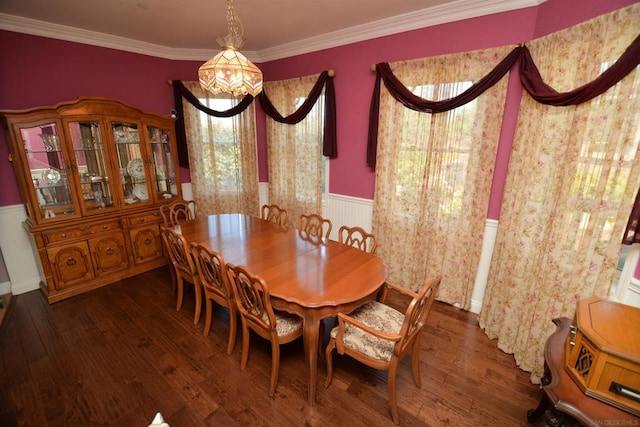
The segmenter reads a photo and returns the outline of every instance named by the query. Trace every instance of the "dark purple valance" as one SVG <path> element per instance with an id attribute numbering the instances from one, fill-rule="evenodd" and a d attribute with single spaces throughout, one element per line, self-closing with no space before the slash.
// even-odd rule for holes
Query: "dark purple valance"
<path id="1" fill-rule="evenodd" d="M 526 91 L 538 102 L 554 106 L 576 105 L 587 101 L 603 93 L 616 84 L 629 73 L 637 67 L 640 62 L 640 36 L 638 36 L 615 63 L 593 81 L 569 92 L 559 93 L 544 82 L 531 56 L 529 49 L 525 46 L 517 47 L 488 74 L 460 95 L 446 100 L 438 101 L 430 101 L 419 97 L 411 93 L 393 74 L 388 63 L 376 64 L 376 78 L 371 103 L 367 155 L 367 164 L 375 170 L 377 144 L 380 88 L 382 80 L 392 96 L 408 108 L 418 111 L 429 113 L 437 113 L 450 110 L 471 101 L 488 89 L 501 79 L 516 61 L 520 60 L 519 69 L 521 83 Z"/>
<path id="2" fill-rule="evenodd" d="M 174 100 L 177 118 L 175 124 L 176 139 L 178 151 L 179 163 L 181 167 L 189 168 L 189 160 L 186 133 L 185 132 L 183 104 L 183 97 L 192 105 L 199 110 L 209 115 L 216 117 L 231 117 L 241 113 L 252 103 L 254 99 L 252 95 L 247 95 L 235 106 L 228 110 L 222 111 L 217 111 L 209 108 L 201 104 L 198 98 L 194 95 L 178 80 L 173 80 L 172 83 L 174 95 Z"/>
<path id="3" fill-rule="evenodd" d="M 544 82 L 532 58 L 529 50 L 525 46 L 520 59 L 520 81 L 527 92 L 537 101 L 543 104 L 555 106 L 563 106 L 576 105 L 586 102 L 603 93 L 616 84 L 623 78 L 637 67 L 640 62 L 640 34 L 627 48 L 617 61 L 591 82 L 568 92 L 560 93 Z"/>
<path id="4" fill-rule="evenodd" d="M 333 82 L 333 78 L 328 71 L 324 71 L 320 75 L 317 81 L 303 104 L 293 113 L 287 117 L 283 117 L 272 104 L 264 90 L 257 95 L 260 104 L 267 115 L 278 122 L 285 124 L 296 124 L 302 121 L 308 114 L 316 103 L 324 87 L 325 101 L 325 114 L 323 150 L 323 155 L 332 158 L 337 158 L 336 110 L 335 101 L 335 92 Z"/>
<path id="5" fill-rule="evenodd" d="M 438 113 L 448 111 L 463 105 L 473 100 L 498 82 L 511 68 L 519 58 L 522 47 L 516 47 L 488 74 L 459 95 L 442 101 L 431 101 L 420 97 L 414 94 L 395 77 L 388 63 L 382 63 L 376 64 L 376 80 L 371 104 L 367 153 L 367 164 L 375 170 L 377 144 L 380 89 L 380 84 L 382 80 L 392 96 L 406 107 L 416 111 L 428 113 Z"/>

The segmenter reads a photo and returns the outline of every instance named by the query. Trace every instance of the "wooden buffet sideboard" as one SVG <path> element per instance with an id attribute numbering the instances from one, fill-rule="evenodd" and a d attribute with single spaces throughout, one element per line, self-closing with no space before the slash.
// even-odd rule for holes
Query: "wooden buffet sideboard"
<path id="1" fill-rule="evenodd" d="M 159 207 L 182 196 L 179 178 L 175 137 L 174 119 L 147 112 L 114 99 L 85 97 L 51 106 L 25 110 L 0 112 L 9 146 L 9 160 L 13 166 L 27 214 L 24 226 L 30 236 L 41 279 L 40 286 L 50 303 L 97 288 L 166 264 L 159 229 L 161 219 Z"/>

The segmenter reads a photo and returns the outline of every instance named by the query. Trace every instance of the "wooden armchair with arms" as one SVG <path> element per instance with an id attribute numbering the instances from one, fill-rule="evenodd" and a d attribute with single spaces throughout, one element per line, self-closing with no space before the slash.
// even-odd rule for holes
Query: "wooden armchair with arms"
<path id="1" fill-rule="evenodd" d="M 229 310 L 229 335 L 227 349 L 228 354 L 232 354 L 235 342 L 237 319 L 237 309 L 231 285 L 228 280 L 224 260 L 218 252 L 214 251 L 205 245 L 193 242 L 190 246 L 191 252 L 204 293 L 205 309 L 205 317 L 204 336 L 208 336 L 210 330 L 212 319 L 213 301 Z"/>
<path id="2" fill-rule="evenodd" d="M 274 396 L 279 373 L 280 345 L 291 342 L 302 336 L 303 319 L 299 317 L 285 312 L 276 311 L 272 308 L 268 286 L 263 279 L 255 275 L 243 266 L 236 266 L 227 262 L 227 270 L 234 294 L 239 313 L 240 311 L 243 337 L 241 364 L 241 370 L 245 368 L 248 360 L 250 329 L 263 338 L 270 341 L 272 353 L 272 363 L 269 392 L 270 397 Z"/>
<path id="3" fill-rule="evenodd" d="M 347 354 L 362 363 L 376 369 L 388 370 L 388 388 L 391 413 L 393 421 L 398 425 L 399 421 L 396 394 L 396 381 L 398 364 L 410 351 L 412 355 L 412 364 L 413 378 L 417 387 L 421 387 L 419 368 L 419 336 L 426 322 L 441 280 L 441 275 L 428 280 L 417 293 L 391 284 L 384 284 L 385 289 L 381 294 L 381 302 L 371 301 L 348 315 L 338 313 L 338 325 L 331 330 L 329 343 L 326 348 L 327 376 L 324 387 L 330 386 L 333 372 L 332 353 L 337 349 L 338 354 Z M 397 291 L 412 298 L 404 314 L 383 303 L 389 289 Z"/>

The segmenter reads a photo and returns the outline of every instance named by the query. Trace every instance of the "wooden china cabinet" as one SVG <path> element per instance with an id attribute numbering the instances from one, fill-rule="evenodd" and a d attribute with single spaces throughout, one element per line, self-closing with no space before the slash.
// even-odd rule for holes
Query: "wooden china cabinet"
<path id="1" fill-rule="evenodd" d="M 27 214 L 24 225 L 30 236 L 41 278 L 40 286 L 51 303 L 91 290 L 166 264 L 159 229 L 160 223 L 159 206 L 182 196 L 179 178 L 174 126 L 174 119 L 146 112 L 115 99 L 85 97 L 53 106 L 19 111 L 1 111 L 9 147 L 9 159 L 13 165 Z"/>

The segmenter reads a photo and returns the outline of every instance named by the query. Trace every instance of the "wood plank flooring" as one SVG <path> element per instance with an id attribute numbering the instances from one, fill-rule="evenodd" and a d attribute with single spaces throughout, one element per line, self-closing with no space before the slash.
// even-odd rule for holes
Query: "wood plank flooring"
<path id="1" fill-rule="evenodd" d="M 301 340 L 282 347 L 279 381 L 274 400 L 268 397 L 271 353 L 267 342 L 252 334 L 248 366 L 240 372 L 241 334 L 239 329 L 234 353 L 227 356 L 228 311 L 216 307 L 210 336 L 203 337 L 204 316 L 198 326 L 193 324 L 193 292 L 187 292 L 182 310 L 177 313 L 168 269 L 161 268 L 50 306 L 39 291 L 14 296 L 11 309 L 0 327 L 0 426 L 148 426 L 158 410 L 172 427 L 209 426 L 394 426 L 389 413 L 386 373 L 368 368 L 345 356 L 334 355 L 334 377 L 331 386 L 324 388 L 325 364 L 319 360 L 317 400 L 313 407 L 306 403 L 307 380 Z M 421 341 L 421 389 L 416 388 L 412 380 L 409 356 L 399 369 L 398 392 L 401 426 L 526 426 L 526 410 L 537 407 L 542 391 L 529 381 L 529 374 L 516 368 L 512 356 L 502 353 L 477 326 L 477 316 L 442 303 L 436 303 Z"/>

